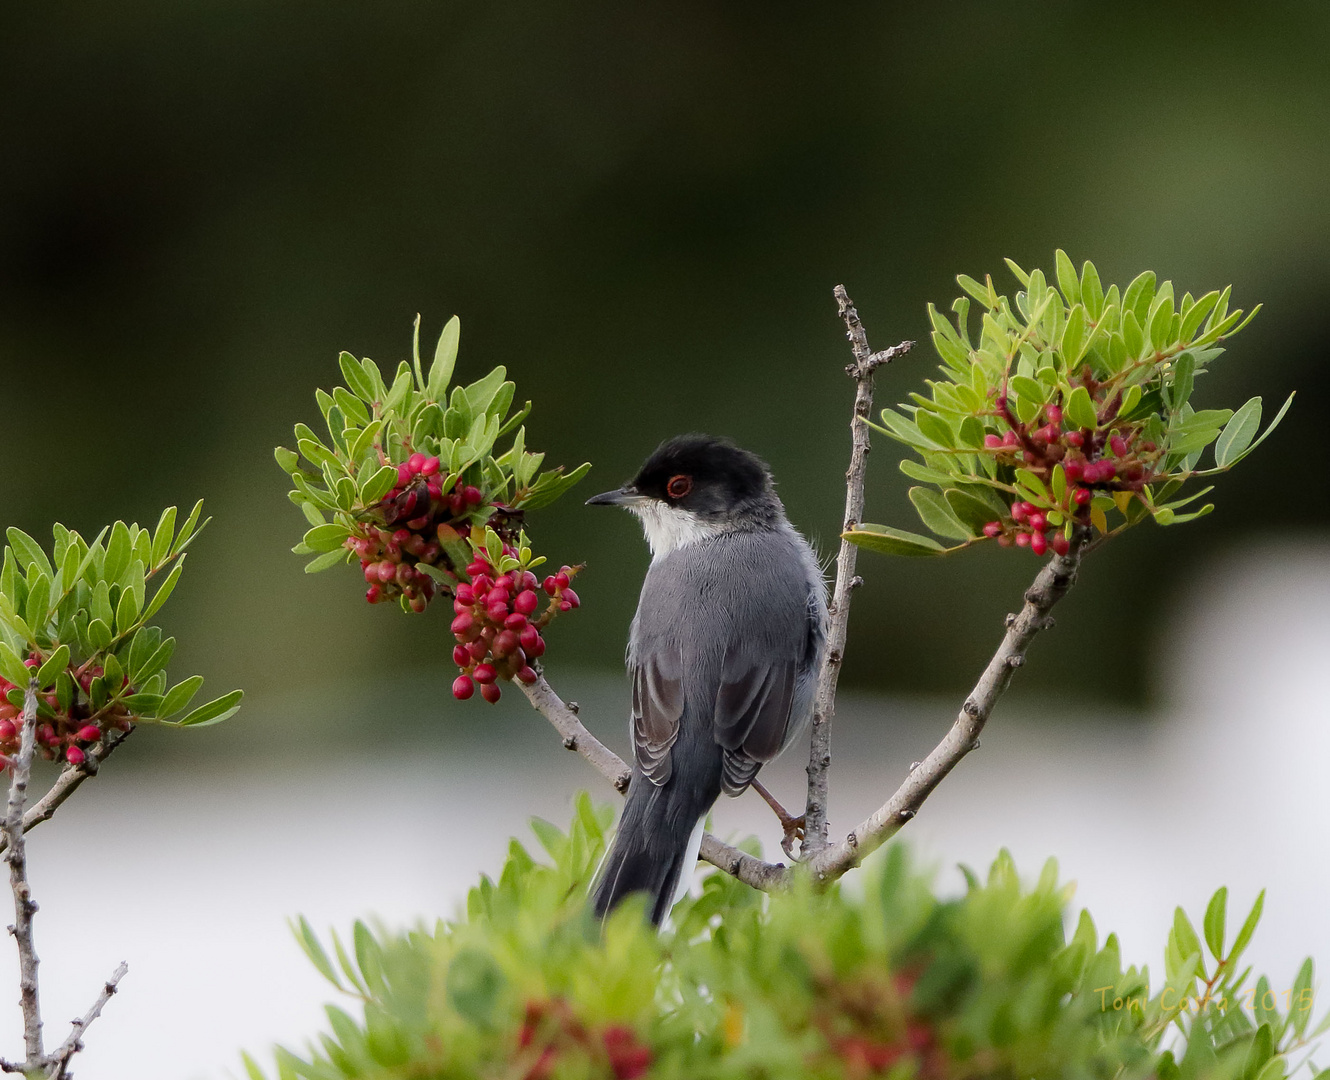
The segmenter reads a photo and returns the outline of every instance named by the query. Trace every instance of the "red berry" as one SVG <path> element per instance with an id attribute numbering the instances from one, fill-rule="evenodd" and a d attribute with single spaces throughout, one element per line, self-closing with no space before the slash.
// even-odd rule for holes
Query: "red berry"
<path id="1" fill-rule="evenodd" d="M 407 460 L 407 465 L 413 475 L 419 473 L 422 469 L 426 460 L 423 454 L 416 452 L 411 455 Z"/>
<path id="2" fill-rule="evenodd" d="M 424 612 L 428 605 L 428 597 L 419 594 L 410 598 L 409 603 L 411 610 L 415 613 L 420 614 Z"/>
<path id="3" fill-rule="evenodd" d="M 504 630 L 496 636 L 493 643 L 492 650 L 496 657 L 505 657 L 518 647 L 519 637 L 514 630 Z"/>
<path id="4" fill-rule="evenodd" d="M 513 613 L 505 618 L 504 623 L 505 629 L 511 630 L 519 632 L 527 626 L 528 622 L 527 617 L 520 613 Z"/>
<path id="5" fill-rule="evenodd" d="M 452 683 L 452 692 L 454 697 L 458 700 L 467 700 L 474 694 L 474 684 L 472 678 L 466 675 L 461 675 Z"/>
<path id="6" fill-rule="evenodd" d="M 467 645 L 467 650 L 472 660 L 476 662 L 483 660 L 488 653 L 489 649 L 489 645 L 488 641 L 482 640 L 476 640 Z"/>
<path id="7" fill-rule="evenodd" d="M 1029 515 L 1028 523 L 1032 531 L 1036 533 L 1043 533 L 1047 527 L 1047 521 L 1044 514 L 1037 511 Z"/>
<path id="8" fill-rule="evenodd" d="M 523 648 L 529 657 L 533 658 L 538 658 L 543 655 L 546 650 L 546 644 L 543 638 L 538 634 L 535 641 L 529 646 L 523 644 Z"/>
<path id="9" fill-rule="evenodd" d="M 506 602 L 497 602 L 489 605 L 486 613 L 489 620 L 496 624 L 501 624 L 506 618 L 509 613 Z"/>
<path id="10" fill-rule="evenodd" d="M 529 589 L 525 589 L 513 599 L 513 607 L 515 611 L 525 616 L 534 613 L 538 605 L 538 598 L 535 592 Z"/>
<path id="11" fill-rule="evenodd" d="M 995 449 L 1000 448 L 1003 444 L 1002 437 L 991 433 L 984 436 L 984 446 L 989 449 Z"/>
<path id="12" fill-rule="evenodd" d="M 396 577 L 398 564 L 396 564 L 390 560 L 383 560 L 377 564 L 377 574 L 380 582 L 386 584 L 390 582 Z"/>
<path id="13" fill-rule="evenodd" d="M 1075 492 L 1073 497 L 1075 502 L 1079 506 L 1084 506 L 1091 502 L 1092 494 L 1087 488 L 1078 488 Z"/>
<path id="14" fill-rule="evenodd" d="M 533 626 L 529 625 L 520 632 L 519 639 L 520 645 L 523 650 L 530 654 L 540 640 L 541 636 L 538 629 Z"/>
<path id="15" fill-rule="evenodd" d="M 496 683 L 488 683 L 481 686 L 481 694 L 484 699 L 491 704 L 497 703 L 501 696 L 502 690 Z"/>
<path id="16" fill-rule="evenodd" d="M 1011 508 L 1011 515 L 1014 521 L 1020 523 L 1024 523 L 1028 517 L 1029 509 L 1029 505 L 1023 501 L 1016 501 Z"/>
<path id="17" fill-rule="evenodd" d="M 566 588 L 569 584 L 569 577 L 566 570 L 562 570 L 554 576 L 554 581 L 557 588 Z"/>
<path id="18" fill-rule="evenodd" d="M 479 489 L 473 485 L 467 485 L 462 491 L 462 496 L 468 504 L 477 505 L 483 501 L 483 496 Z"/>
<path id="19" fill-rule="evenodd" d="M 999 545 L 1003 547 L 1008 547 L 1012 546 L 1013 540 L 1011 535 L 1005 533 L 997 538 Z"/>
<path id="20" fill-rule="evenodd" d="M 1120 435 L 1114 434 L 1110 439 L 1110 446 L 1114 455 L 1120 458 L 1125 457 L 1128 451 L 1127 443 Z"/>
<path id="21" fill-rule="evenodd" d="M 513 590 L 513 580 L 510 574 L 504 574 L 496 577 L 493 587 L 509 591 Z"/>
<path id="22" fill-rule="evenodd" d="M 443 497 L 441 485 L 436 479 L 431 479 L 427 484 L 427 493 L 431 500 L 436 501 L 441 501 Z"/>
<path id="23" fill-rule="evenodd" d="M 450 629 L 453 634 L 459 637 L 465 635 L 474 628 L 474 619 L 470 613 L 463 613 L 457 615 L 450 625 Z"/>
<path id="24" fill-rule="evenodd" d="M 473 673 L 474 680 L 482 685 L 493 683 L 497 676 L 496 668 L 491 664 L 487 662 L 477 665 Z"/>
<path id="25" fill-rule="evenodd" d="M 448 502 L 450 513 L 454 516 L 458 516 L 465 512 L 466 506 L 464 498 L 459 494 L 454 494 L 449 497 Z"/>
<path id="26" fill-rule="evenodd" d="M 26 667 L 33 668 L 39 667 L 40 661 L 34 657 L 30 657 L 22 661 Z"/>
<path id="27" fill-rule="evenodd" d="M 471 585 L 473 594 L 478 602 L 488 593 L 492 586 L 492 582 L 488 575 L 482 572 L 474 576 Z"/>
<path id="28" fill-rule="evenodd" d="M 1110 480 L 1114 478 L 1116 474 L 1116 465 L 1110 461 L 1101 461 L 1099 464 L 1099 474 L 1101 482 Z"/>
<path id="29" fill-rule="evenodd" d="M 1086 464 L 1083 470 L 1082 477 L 1083 481 L 1087 484 L 1096 484 L 1101 480 L 1100 462 L 1091 462 Z"/>
<path id="30" fill-rule="evenodd" d="M 486 606 L 491 608 L 500 605 L 506 609 L 509 598 L 509 593 L 507 589 L 500 587 L 496 583 L 496 587 L 488 591 L 485 597 L 485 602 Z"/>
<path id="31" fill-rule="evenodd" d="M 4 720 L 0 722 L 0 739 L 7 740 L 12 738 L 17 734 L 17 729 L 11 720 Z"/>
<path id="32" fill-rule="evenodd" d="M 366 591 L 366 599 L 368 603 L 375 604 L 379 602 L 381 598 L 381 587 L 376 584 L 370 586 Z"/>
<path id="33" fill-rule="evenodd" d="M 470 653 L 468 647 L 464 645 L 458 644 L 454 649 L 452 654 L 453 662 L 459 667 L 465 667 L 469 665 L 471 661 Z"/>
<path id="34" fill-rule="evenodd" d="M 1027 532 L 1018 532 L 1015 537 L 1015 542 L 1017 546 L 1022 547 L 1028 546 L 1031 541 L 1031 535 Z"/>
<path id="35" fill-rule="evenodd" d="M 580 606 L 580 599 L 575 591 L 570 588 L 565 588 L 562 595 L 561 610 L 568 610 L 571 608 L 576 608 Z"/>
<path id="36" fill-rule="evenodd" d="M 1083 446 L 1085 441 L 1085 437 L 1083 433 L 1079 431 L 1074 431 L 1066 433 L 1065 441 L 1070 447 L 1079 448 Z"/>
<path id="37" fill-rule="evenodd" d="M 1055 424 L 1051 423 L 1040 431 L 1045 441 L 1051 444 L 1056 443 L 1061 435 L 1061 428 Z"/>
<path id="38" fill-rule="evenodd" d="M 1076 483 L 1081 479 L 1084 473 L 1084 464 L 1078 461 L 1063 461 L 1063 468 L 1066 479 L 1071 483 Z"/>
<path id="39" fill-rule="evenodd" d="M 542 587 L 547 594 L 551 596 L 557 591 L 557 587 L 554 576 L 547 576 L 544 580 Z"/>
<path id="40" fill-rule="evenodd" d="M 101 731 L 96 725 L 88 724 L 80 728 L 76 736 L 81 741 L 95 741 L 101 738 Z"/>
<path id="41" fill-rule="evenodd" d="M 85 754 L 78 746 L 69 746 L 65 752 L 65 757 L 69 764 L 74 765 L 78 765 L 83 763 L 85 759 Z"/>
<path id="42" fill-rule="evenodd" d="M 1004 435 L 1002 441 L 1004 446 L 1012 447 L 1018 445 L 1020 440 L 1016 432 L 1012 430 L 1008 430 Z"/>
<path id="43" fill-rule="evenodd" d="M 407 463 L 402 463 L 397 467 L 398 485 L 404 488 L 410 483 L 413 475 L 412 471 Z"/>
<path id="44" fill-rule="evenodd" d="M 1047 549 L 1047 541 L 1043 533 L 1035 532 L 1030 541 L 1030 546 L 1033 553 L 1039 556 L 1044 555 Z"/>
<path id="45" fill-rule="evenodd" d="M 440 467 L 440 463 L 439 458 L 433 456 L 424 459 L 418 471 L 421 475 L 432 476 L 438 472 Z"/>
<path id="46" fill-rule="evenodd" d="M 1061 555 L 1066 555 L 1070 547 L 1070 543 L 1066 536 L 1062 533 L 1057 533 L 1052 540 L 1052 546 L 1056 554 Z"/>
<path id="47" fill-rule="evenodd" d="M 573 607 L 572 603 L 566 600 L 561 600 L 559 603 L 559 610 L 563 612 L 571 611 Z"/>
<path id="48" fill-rule="evenodd" d="M 489 568 L 488 563 L 481 558 L 477 558 L 466 567 L 467 574 L 472 577 L 487 572 Z"/>
<path id="49" fill-rule="evenodd" d="M 474 603 L 474 593 L 471 585 L 463 583 L 458 585 L 455 590 L 455 599 L 459 602 L 463 603 L 469 606 Z"/>
<path id="50" fill-rule="evenodd" d="M 998 536 L 1004 531 L 1000 522 L 994 521 L 986 524 L 983 528 L 984 535 L 990 538 Z"/>
<path id="51" fill-rule="evenodd" d="M 536 671 L 528 665 L 517 672 L 516 678 L 523 683 L 529 685 L 535 683 L 538 678 Z"/>
<path id="52" fill-rule="evenodd" d="M 1050 404 L 1045 407 L 1044 412 L 1047 419 L 1051 424 L 1060 424 L 1063 416 L 1061 407 L 1054 404 Z"/>

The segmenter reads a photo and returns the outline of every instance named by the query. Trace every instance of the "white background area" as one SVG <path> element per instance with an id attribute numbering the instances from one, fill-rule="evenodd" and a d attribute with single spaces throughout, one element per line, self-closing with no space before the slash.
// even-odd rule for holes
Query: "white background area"
<path id="1" fill-rule="evenodd" d="M 479 874 L 498 870 L 509 835 L 535 846 L 524 823 L 533 813 L 566 825 L 574 792 L 582 786 L 609 802 L 609 790 L 533 714 L 519 741 L 384 749 L 367 737 L 362 756 L 285 752 L 281 760 L 162 770 L 134 764 L 134 742 L 49 822 L 29 835 L 30 875 L 41 908 L 36 926 L 48 1044 L 59 1043 L 119 961 L 129 960 L 130 974 L 89 1035 L 74 1072 L 104 1080 L 190 1080 L 240 1075 L 240 1047 L 269 1062 L 268 1047 L 277 1040 L 297 1048 L 322 1027 L 322 1003 L 336 997 L 295 946 L 285 919 L 303 912 L 321 932 L 369 915 L 398 926 L 454 913 Z M 983 871 L 1004 844 L 1031 879 L 1052 854 L 1104 933 L 1118 931 L 1127 961 L 1159 967 L 1174 904 L 1183 904 L 1197 925 L 1211 891 L 1228 884 L 1230 936 L 1260 888 L 1268 887 L 1265 915 L 1249 955 L 1277 990 L 1290 984 L 1303 955 L 1330 962 L 1330 792 L 1324 780 L 1330 760 L 1330 553 L 1314 547 L 1249 551 L 1202 572 L 1159 653 L 1170 691 L 1159 716 L 1112 719 L 1091 708 L 1054 725 L 1029 722 L 1030 701 L 1004 700 L 974 752 L 936 792 L 905 834 L 946 888 L 959 888 L 958 861 Z M 943 733 L 960 701 L 846 698 L 836 727 L 832 825 L 842 834 L 873 809 Z M 778 851 L 774 819 L 755 796 L 720 803 L 714 818 L 720 835 L 761 834 L 768 854 Z M 0 940 L 0 1054 L 17 1058 L 22 1044 L 13 948 Z M 600 731 L 618 732 L 619 720 L 595 713 L 625 701 L 624 686 L 582 676 L 575 694 L 550 675 L 567 696 L 582 695 L 585 719 Z M 801 806 L 802 762 L 795 751 L 767 773 L 778 793 Z"/>

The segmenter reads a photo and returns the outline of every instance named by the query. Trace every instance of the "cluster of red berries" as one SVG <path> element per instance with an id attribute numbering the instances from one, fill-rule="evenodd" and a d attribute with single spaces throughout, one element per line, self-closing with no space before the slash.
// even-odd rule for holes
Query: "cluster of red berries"
<path id="1" fill-rule="evenodd" d="M 984 526 L 983 533 L 1005 546 L 1027 547 L 1041 557 L 1051 547 L 1057 554 L 1065 554 L 1070 543 L 1059 527 L 1049 524 L 1047 512 L 1055 508 L 1065 519 L 1088 522 L 1094 490 L 1136 492 L 1155 479 L 1153 468 L 1159 455 L 1156 443 L 1142 438 L 1139 425 L 1120 423 L 1116 430 L 1064 429 L 1064 411 L 1058 404 L 1047 404 L 1032 424 L 1023 424 L 1011 413 L 1006 395 L 997 395 L 996 413 L 1009 427 L 1003 435 L 985 434 L 984 444 L 1001 462 L 1026 468 L 1043 479 L 1050 488 L 1052 472 L 1060 464 L 1068 485 L 1061 505 L 1042 509 L 1022 500 L 1012 504 L 1009 522 L 991 521 Z M 1113 424 L 1121 404 L 1120 394 L 1103 406 L 1097 415 L 1101 424 Z M 1080 378 L 1093 399 L 1099 388 L 1087 369 Z"/>
<path id="2" fill-rule="evenodd" d="M 451 690 L 458 700 L 470 699 L 479 683 L 482 698 L 493 704 L 502 697 L 498 681 L 515 678 L 530 685 L 539 677 L 529 663 L 543 654 L 546 647 L 541 632 L 556 614 L 577 608 L 581 602 L 569 583 L 579 568 L 564 566 L 541 583 L 531 571 L 515 569 L 500 574 L 482 554 L 466 567 L 471 582 L 457 585 L 454 596 L 455 617 L 450 628 L 458 643 L 452 657 L 461 671 Z M 544 613 L 537 615 L 540 587 L 549 598 Z M 504 545 L 504 554 L 515 558 L 516 550 L 510 545 Z"/>
<path id="3" fill-rule="evenodd" d="M 651 1048 L 641 1042 L 633 1029 L 624 1025 L 610 1025 L 596 1034 L 576 1017 L 567 1003 L 560 999 L 528 1002 L 518 1040 L 518 1048 L 527 1054 L 538 1053 L 535 1060 L 523 1075 L 524 1080 L 550 1080 L 559 1058 L 564 1053 L 579 1054 L 608 1066 L 609 1074 L 616 1080 L 636 1080 L 646 1074 L 652 1062 Z"/>
<path id="4" fill-rule="evenodd" d="M 48 760 L 63 760 L 74 766 L 86 761 L 88 749 L 101 740 L 105 730 L 115 729 L 127 732 L 132 725 L 133 717 L 122 709 L 103 708 L 96 723 L 92 721 L 93 712 L 87 699 L 93 679 L 104 674 L 100 665 L 81 671 L 71 669 L 85 696 L 73 702 L 67 711 L 61 709 L 56 692 L 50 691 L 38 694 L 39 717 L 35 732 L 35 750 Z M 12 756 L 18 753 L 21 741 L 21 704 L 14 704 L 9 696 L 16 688 L 7 680 L 0 678 L 0 771 L 8 767 Z M 41 658 L 34 655 L 25 661 L 26 666 L 35 669 L 40 666 Z M 48 719 L 41 715 L 48 710 L 53 716 Z M 27 688 L 17 688 L 21 693 Z"/>
<path id="5" fill-rule="evenodd" d="M 1059 555 L 1065 555 L 1070 548 L 1070 542 L 1061 527 L 1050 524 L 1045 513 L 1029 502 L 1019 501 L 1012 504 L 1010 512 L 1013 524 L 1009 527 L 999 520 L 986 523 L 983 529 L 985 536 L 996 539 L 1001 546 L 1029 547 L 1036 556 L 1043 556 L 1050 547 Z"/>
<path id="6" fill-rule="evenodd" d="M 439 590 L 436 582 L 419 564 L 436 566 L 459 577 L 447 557 L 442 541 L 467 538 L 472 526 L 461 518 L 485 500 L 480 490 L 457 479 L 445 491 L 439 458 L 416 453 L 398 466 L 397 484 L 374 509 L 382 515 L 383 525 L 365 525 L 360 532 L 347 538 L 346 544 L 359 558 L 367 585 L 366 600 L 373 604 L 405 597 L 412 611 L 422 613 Z"/>
<path id="7" fill-rule="evenodd" d="M 876 978 L 828 986 L 823 1001 L 832 1008 L 817 1013 L 815 1020 L 827 1039 L 832 1051 L 843 1063 L 845 1076 L 858 1079 L 885 1073 L 904 1062 L 912 1062 L 908 1075 L 924 1078 L 948 1076 L 946 1056 L 931 1025 L 924 1019 L 909 1015 L 907 1002 L 915 980 L 914 975 L 898 974 L 887 984 Z"/>

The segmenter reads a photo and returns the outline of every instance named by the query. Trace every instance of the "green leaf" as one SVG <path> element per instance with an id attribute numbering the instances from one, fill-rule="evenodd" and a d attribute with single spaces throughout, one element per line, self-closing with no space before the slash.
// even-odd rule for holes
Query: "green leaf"
<path id="1" fill-rule="evenodd" d="M 207 520 L 196 528 L 203 505 L 203 500 L 198 500 L 192 509 L 185 522 L 180 528 L 171 547 L 171 555 L 179 553 L 207 523 Z"/>
<path id="2" fill-rule="evenodd" d="M 308 574 L 317 573 L 346 561 L 350 555 L 350 551 L 339 545 L 338 547 L 319 555 L 305 565 L 304 572 Z"/>
<path id="3" fill-rule="evenodd" d="M 1129 311 L 1133 312 L 1138 325 L 1143 324 L 1148 313 L 1150 305 L 1154 297 L 1156 277 L 1154 271 L 1145 271 L 1138 275 L 1129 285 L 1124 294 L 1122 304 L 1124 315 Z"/>
<path id="4" fill-rule="evenodd" d="M 1262 410 L 1262 398 L 1257 396 L 1250 399 L 1236 411 L 1221 433 L 1215 445 L 1214 452 L 1216 466 L 1222 468 L 1227 467 L 1238 460 L 1248 448 L 1259 429 Z"/>
<path id="5" fill-rule="evenodd" d="M 1086 429 L 1095 429 L 1098 424 L 1098 418 L 1087 389 L 1083 386 L 1076 386 L 1067 398 L 1064 407 L 1064 415 L 1076 427 Z"/>
<path id="6" fill-rule="evenodd" d="M 107 622 L 99 618 L 94 618 L 89 622 L 87 632 L 88 639 L 95 649 L 100 650 L 107 648 L 112 640 L 112 631 Z"/>
<path id="7" fill-rule="evenodd" d="M 1238 960 L 1249 943 L 1261 916 L 1265 894 L 1265 890 L 1261 890 L 1249 914 L 1243 924 L 1236 938 L 1232 949 L 1225 959 L 1226 963 L 1230 969 L 1236 968 Z"/>
<path id="8" fill-rule="evenodd" d="M 955 448 L 956 436 L 950 425 L 936 413 L 919 408 L 915 415 L 915 424 L 924 437 L 940 448 Z"/>
<path id="9" fill-rule="evenodd" d="M 1093 320 L 1098 320 L 1103 312 L 1104 296 L 1100 278 L 1094 264 L 1087 259 L 1082 268 L 1080 294 L 1088 314 Z"/>
<path id="10" fill-rule="evenodd" d="M 25 687 L 31 675 L 30 671 L 16 653 L 7 643 L 0 641 L 0 674 L 17 688 Z"/>
<path id="11" fill-rule="evenodd" d="M 339 991 L 345 990 L 326 952 L 304 916 L 302 914 L 294 924 L 289 922 L 292 932 L 303 951 L 319 972 Z"/>
<path id="12" fill-rule="evenodd" d="M 243 690 L 237 689 L 221 697 L 196 708 L 174 724 L 178 727 L 206 726 L 221 722 L 236 712 L 243 697 Z"/>
<path id="13" fill-rule="evenodd" d="M 1217 961 L 1225 958 L 1223 953 L 1225 930 L 1227 894 L 1227 886 L 1217 890 L 1208 904 L 1203 921 L 1203 928 L 1206 942 Z"/>
<path id="14" fill-rule="evenodd" d="M 1175 908 L 1173 930 L 1180 953 L 1185 958 L 1202 952 L 1201 943 L 1183 908 L 1179 906 Z M 1204 966 L 1202 962 L 1199 969 L 1204 979 Z"/>
<path id="15" fill-rule="evenodd" d="M 128 528 L 123 521 L 116 521 L 112 527 L 107 547 L 103 573 L 104 579 L 110 584 L 117 584 L 128 565 L 132 552 Z"/>
<path id="16" fill-rule="evenodd" d="M 430 370 L 425 392 L 427 397 L 432 401 L 443 402 L 452 377 L 459 345 L 460 333 L 460 319 L 454 315 L 445 325 L 436 346 L 434 358 Z"/>
<path id="17" fill-rule="evenodd" d="M 862 548 L 884 554 L 914 557 L 944 555 L 948 550 L 931 538 L 882 525 L 861 523 L 857 528 L 841 534 L 843 538 Z"/>
<path id="18" fill-rule="evenodd" d="M 1311 1018 L 1313 975 L 1313 960 L 1309 957 L 1304 960 L 1293 985 L 1289 1003 L 1289 1019 L 1296 1035 L 1301 1038 Z"/>
<path id="19" fill-rule="evenodd" d="M 135 669 L 131 663 L 131 683 L 140 685 L 145 681 L 164 669 L 173 654 L 176 642 L 176 638 L 172 637 L 162 642 L 152 654 Z"/>
<path id="20" fill-rule="evenodd" d="M 1055 251 L 1055 268 L 1058 284 L 1065 298 L 1068 307 L 1078 304 L 1081 298 L 1081 287 L 1073 264 L 1065 252 L 1060 248 Z"/>
<path id="21" fill-rule="evenodd" d="M 318 525 L 307 531 L 301 540 L 311 550 L 317 552 L 328 552 L 342 548 L 345 541 L 350 534 L 350 530 L 344 525 L 331 523 Z"/>
<path id="22" fill-rule="evenodd" d="M 176 586 L 183 570 L 185 556 L 182 555 L 173 567 L 166 578 L 159 587 L 143 611 L 143 621 L 150 619 L 165 603 Z"/>
<path id="23" fill-rule="evenodd" d="M 29 582 L 29 590 L 24 609 L 25 620 L 34 632 L 40 633 L 50 613 L 51 595 L 51 579 L 43 571 L 35 570 L 35 579 Z"/>
<path id="24" fill-rule="evenodd" d="M 139 606 L 138 597 L 134 589 L 125 587 L 122 591 L 117 607 L 115 617 L 115 625 L 117 634 L 123 636 L 134 626 L 139 614 Z"/>
<path id="25" fill-rule="evenodd" d="M 1212 290 L 1196 301 L 1183 317 L 1180 328 L 1180 340 L 1185 344 L 1191 344 L 1201 324 L 1219 299 L 1220 293 Z"/>
<path id="26" fill-rule="evenodd" d="M 1085 308 L 1077 303 L 1069 312 L 1063 334 L 1061 349 L 1069 370 L 1079 363 L 1088 344 L 1086 333 Z"/>
<path id="27" fill-rule="evenodd" d="M 43 662 L 37 672 L 39 686 L 44 690 L 48 689 L 53 686 L 58 675 L 65 671 L 69 664 L 70 656 L 70 648 L 66 645 L 62 644 Z"/>
<path id="28" fill-rule="evenodd" d="M 1194 385 L 1195 359 L 1191 353 L 1182 353 L 1174 362 L 1173 379 L 1169 388 L 1171 408 L 1175 411 L 1180 410 L 1188 401 L 1192 393 Z"/>
<path id="29" fill-rule="evenodd" d="M 1229 461 L 1229 465 L 1235 464 L 1246 457 L 1264 442 L 1280 423 L 1288 411 L 1297 391 L 1289 394 L 1279 412 L 1263 433 L 1243 452 Z"/>
<path id="30" fill-rule="evenodd" d="M 366 506 L 381 501 L 395 485 L 397 480 L 397 469 L 391 466 L 382 466 L 368 481 L 361 490 L 361 499 Z"/>
<path id="31" fill-rule="evenodd" d="M 37 565 L 49 578 L 55 578 L 54 570 L 41 547 L 27 534 L 15 527 L 8 527 L 7 536 L 21 567 L 26 571 L 27 567 Z"/>
<path id="32" fill-rule="evenodd" d="M 197 693 L 204 681 L 202 676 L 194 675 L 173 687 L 164 696 L 163 703 L 159 712 L 160 716 L 167 717 L 186 707 Z"/>
<path id="33" fill-rule="evenodd" d="M 347 352 L 342 352 L 339 356 L 339 365 L 348 388 L 357 397 L 368 403 L 374 403 L 378 397 L 375 386 L 356 358 Z"/>
<path id="34" fill-rule="evenodd" d="M 153 536 L 151 551 L 151 566 L 155 568 L 161 565 L 169 555 L 174 534 L 177 511 L 176 506 L 170 506 L 163 511 Z"/>
<path id="35" fill-rule="evenodd" d="M 935 489 L 918 486 L 909 489 L 908 495 L 924 525 L 938 535 L 952 539 L 968 540 L 975 534 L 956 516 L 946 498 Z"/>
<path id="36" fill-rule="evenodd" d="M 947 488 L 943 494 L 953 514 L 962 522 L 971 529 L 973 535 L 978 535 L 985 525 L 997 519 L 1000 515 L 994 513 L 993 507 L 982 499 L 968 492 L 955 488 Z"/>

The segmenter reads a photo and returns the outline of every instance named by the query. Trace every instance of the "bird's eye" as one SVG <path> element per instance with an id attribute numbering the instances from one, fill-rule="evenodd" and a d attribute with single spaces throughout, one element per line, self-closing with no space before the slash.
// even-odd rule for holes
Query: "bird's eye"
<path id="1" fill-rule="evenodd" d="M 689 493 L 692 487 L 692 480 L 690 476 L 680 474 L 675 476 L 670 479 L 666 487 L 667 492 L 669 496 L 675 499 L 681 499 Z"/>

